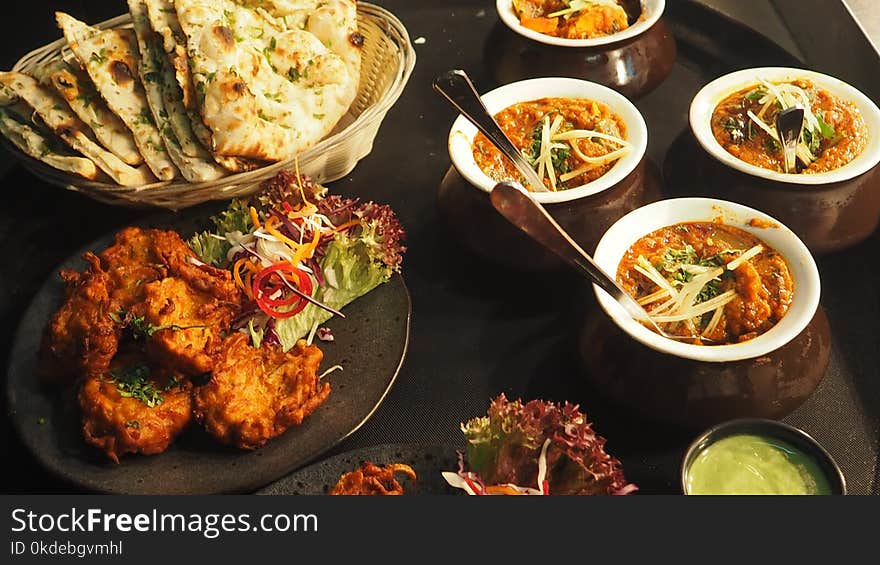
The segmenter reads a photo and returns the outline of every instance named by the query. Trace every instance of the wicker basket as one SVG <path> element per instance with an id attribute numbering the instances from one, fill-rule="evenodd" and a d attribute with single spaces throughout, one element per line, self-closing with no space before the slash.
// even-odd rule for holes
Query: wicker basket
<path id="1" fill-rule="evenodd" d="M 415 53 L 404 25 L 386 9 L 368 3 L 358 2 L 358 29 L 365 38 L 360 79 L 357 96 L 346 114 L 330 135 L 297 157 L 300 170 L 320 182 L 329 182 L 344 177 L 353 170 L 359 160 L 369 154 L 381 123 L 388 111 L 400 96 L 415 66 Z M 186 208 L 210 200 L 223 200 L 250 194 L 257 190 L 262 181 L 273 176 L 280 170 L 295 166 L 293 158 L 244 173 L 233 174 L 211 182 L 189 183 L 178 179 L 136 187 L 124 187 L 111 183 L 90 181 L 55 169 L 22 153 L 4 137 L 0 136 L 6 145 L 30 171 L 46 182 L 80 192 L 105 203 L 133 207 L 155 206 L 175 210 Z M 13 71 L 28 73 L 35 68 L 62 57 L 68 60 L 73 56 L 62 39 L 28 53 L 14 65 Z M 131 19 L 129 13 L 97 24 L 99 28 L 130 27 Z"/>

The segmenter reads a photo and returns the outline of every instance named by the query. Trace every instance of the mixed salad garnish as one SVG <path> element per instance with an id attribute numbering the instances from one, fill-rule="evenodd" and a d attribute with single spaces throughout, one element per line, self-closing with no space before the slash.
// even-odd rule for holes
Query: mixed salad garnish
<path id="1" fill-rule="evenodd" d="M 444 472 L 443 476 L 450 486 L 462 489 L 471 495 L 511 494 L 522 495 L 575 494 L 582 495 L 618 495 L 629 494 L 637 490 L 636 486 L 626 481 L 618 460 L 604 452 L 605 439 L 597 435 L 578 406 L 567 402 L 561 405 L 546 401 L 535 400 L 525 403 L 509 400 L 502 394 L 490 404 L 487 416 L 473 419 L 461 426 L 468 443 L 466 456 L 460 453 L 459 472 Z"/>
<path id="2" fill-rule="evenodd" d="M 301 338 L 332 340 L 332 332 L 320 326 L 334 315 L 344 317 L 340 310 L 349 303 L 387 281 L 401 268 L 404 232 L 390 206 L 325 194 L 327 189 L 292 171 L 283 171 L 269 182 L 257 198 L 234 200 L 225 211 L 212 218 L 214 229 L 196 235 L 189 242 L 204 263 L 231 270 L 234 280 L 247 298 L 241 313 L 233 323 L 233 328 L 250 334 L 254 345 L 258 347 L 263 343 L 280 345 L 286 352 Z"/>

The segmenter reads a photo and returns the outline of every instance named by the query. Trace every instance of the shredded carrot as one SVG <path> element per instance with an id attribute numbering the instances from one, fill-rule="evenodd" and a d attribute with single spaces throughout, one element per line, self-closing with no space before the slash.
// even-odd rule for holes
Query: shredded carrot
<path id="1" fill-rule="evenodd" d="M 253 298 L 252 289 L 251 291 L 250 285 L 248 285 L 242 280 L 240 272 L 242 265 L 247 265 L 251 262 L 246 258 L 242 258 L 237 260 L 233 267 L 232 271 L 235 282 L 245 293 L 249 298 Z"/>
<path id="2" fill-rule="evenodd" d="M 245 275 L 244 281 L 246 285 L 245 292 L 249 298 L 253 299 L 253 293 L 252 286 L 253 288 L 254 271 L 249 270 Z"/>
<path id="3" fill-rule="evenodd" d="M 294 248 L 299 247 L 299 243 L 295 242 L 278 231 L 276 227 L 279 222 L 278 217 L 273 216 L 268 218 L 265 225 L 265 230 L 272 235 L 284 243 Z"/>
<path id="4" fill-rule="evenodd" d="M 250 212 L 250 216 L 254 225 L 255 228 L 260 228 L 261 226 L 258 215 L 256 209 L 252 206 L 251 205 L 249 212 Z"/>
<path id="5" fill-rule="evenodd" d="M 312 215 L 317 212 L 317 207 L 310 203 L 307 203 L 297 209 L 292 211 L 287 214 L 290 219 L 295 219 L 307 217 Z"/>
<path id="6" fill-rule="evenodd" d="M 291 262 L 293 265 L 297 265 L 304 259 L 312 257 L 319 243 L 321 235 L 320 230 L 314 230 L 313 240 L 307 244 L 301 246 L 296 252 Z"/>
<path id="7" fill-rule="evenodd" d="M 360 219 L 355 219 L 348 222 L 342 224 L 334 228 L 333 232 L 338 232 L 360 224 Z"/>

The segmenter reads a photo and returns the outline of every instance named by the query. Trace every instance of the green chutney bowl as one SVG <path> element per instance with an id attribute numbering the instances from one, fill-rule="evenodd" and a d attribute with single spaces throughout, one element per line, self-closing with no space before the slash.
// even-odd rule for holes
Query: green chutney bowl
<path id="1" fill-rule="evenodd" d="M 804 431 L 776 420 L 747 418 L 726 421 L 707 430 L 691 443 L 684 457 L 681 469 L 681 484 L 684 495 L 703 494 L 715 495 L 726 494 L 742 495 L 765 494 L 823 494 L 846 495 L 846 481 L 841 469 L 831 456 L 817 441 Z M 817 487 L 818 492 L 784 492 L 785 487 L 799 485 L 805 474 L 816 481 L 811 485 Z M 783 483 L 788 475 L 794 482 Z"/>

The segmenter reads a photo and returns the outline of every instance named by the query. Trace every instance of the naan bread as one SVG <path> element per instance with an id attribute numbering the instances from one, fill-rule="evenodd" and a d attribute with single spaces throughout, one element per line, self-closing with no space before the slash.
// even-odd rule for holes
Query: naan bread
<path id="1" fill-rule="evenodd" d="M 211 131 L 211 147 L 216 154 L 243 157 L 266 161 L 276 161 L 295 156 L 324 138 L 346 112 L 356 93 L 359 73 L 353 71 L 359 62 L 359 46 L 351 43 L 351 37 L 357 43 L 355 3 L 338 0 L 316 10 L 308 20 L 307 27 L 312 27 L 312 18 L 317 18 L 314 24 L 316 30 L 325 33 L 331 47 L 348 55 L 344 57 L 327 48 L 317 35 L 306 29 L 286 28 L 283 21 L 226 0 L 174 0 L 177 15 L 186 37 L 197 101 L 204 123 Z M 334 31 L 329 33 L 331 18 Z"/>
<path id="2" fill-rule="evenodd" d="M 147 165 L 160 180 L 172 180 L 178 171 L 170 159 L 151 114 L 143 87 L 136 76 L 139 57 L 134 32 L 129 29 L 98 30 L 62 12 L 56 12 L 56 20 L 76 57 L 87 71 L 98 91 L 115 114 L 120 117 L 133 134 L 139 149 Z"/>
<path id="3" fill-rule="evenodd" d="M 98 141 L 107 149 L 119 157 L 125 163 L 136 166 L 144 162 L 131 133 L 117 116 L 111 112 L 95 90 L 88 77 L 79 70 L 60 60 L 37 69 L 33 75 L 43 84 L 55 88 L 81 120 L 90 125 Z"/>
<path id="4" fill-rule="evenodd" d="M 41 85 L 33 78 L 25 74 L 12 72 L 0 72 L 0 83 L 8 92 L 8 96 L 19 97 L 33 110 L 52 131 L 73 149 L 91 160 L 117 183 L 124 186 L 137 186 L 150 183 L 155 180 L 146 167 L 134 168 L 124 163 L 117 157 L 96 143 L 88 126 L 75 115 L 63 99 L 53 90 Z"/>
<path id="5" fill-rule="evenodd" d="M 186 50 L 186 38 L 180 25 L 174 6 L 174 0 L 145 0 L 147 15 L 151 28 L 162 37 L 163 49 L 167 54 L 174 70 L 176 79 L 182 90 L 182 101 L 187 108 L 196 108 L 190 75 L 189 65 Z"/>
<path id="6" fill-rule="evenodd" d="M 75 174 L 90 180 L 95 180 L 98 176 L 99 172 L 94 162 L 81 156 L 63 150 L 56 141 L 50 138 L 51 134 L 38 131 L 36 127 L 26 122 L 21 115 L 14 112 L 8 107 L 0 108 L 0 132 L 23 152 L 28 155 L 62 171 Z"/>
<path id="7" fill-rule="evenodd" d="M 169 63 L 174 73 L 174 78 L 180 89 L 180 100 L 183 105 L 191 114 L 191 118 L 193 123 L 191 127 L 198 138 L 206 147 L 210 144 L 210 132 L 201 121 L 195 99 L 188 58 L 186 52 L 186 38 L 182 30 L 174 8 L 173 0 L 145 0 L 149 24 L 154 31 L 162 37 L 162 45 Z"/>
<path id="8" fill-rule="evenodd" d="M 231 0 L 236 3 L 251 8 L 276 20 L 280 20 L 286 29 L 302 29 L 313 34 L 328 48 L 343 59 L 353 76 L 359 77 L 361 62 L 361 48 L 365 38 L 357 31 L 357 2 L 353 0 Z M 358 83 L 353 84 L 355 90 L 351 95 L 353 99 L 356 94 Z"/>
<path id="9" fill-rule="evenodd" d="M 179 139 L 183 134 L 180 128 L 188 128 L 204 147 L 211 148 L 212 144 L 211 132 L 203 122 L 195 97 L 186 45 L 186 37 L 181 28 L 172 0 L 145 0 L 150 27 L 162 37 L 162 45 L 166 55 L 167 63 L 173 70 L 173 76 L 178 88 L 166 87 L 166 106 L 169 105 L 169 97 L 179 101 L 186 110 L 189 125 L 184 123 L 180 114 L 172 114 L 172 124 Z M 227 170 L 234 172 L 248 171 L 260 167 L 262 163 L 237 157 L 212 154 L 212 158 Z"/>
<path id="10" fill-rule="evenodd" d="M 225 175 L 225 170 L 214 163 L 209 153 L 198 143 L 193 134 L 182 102 L 173 96 L 165 97 L 162 90 L 166 87 L 178 88 L 171 71 L 167 69 L 159 38 L 150 27 L 144 0 L 129 0 L 128 4 L 132 18 L 140 52 L 139 75 L 144 86 L 148 103 L 154 119 L 169 155 L 186 180 L 190 182 L 203 182 L 217 179 Z"/>

